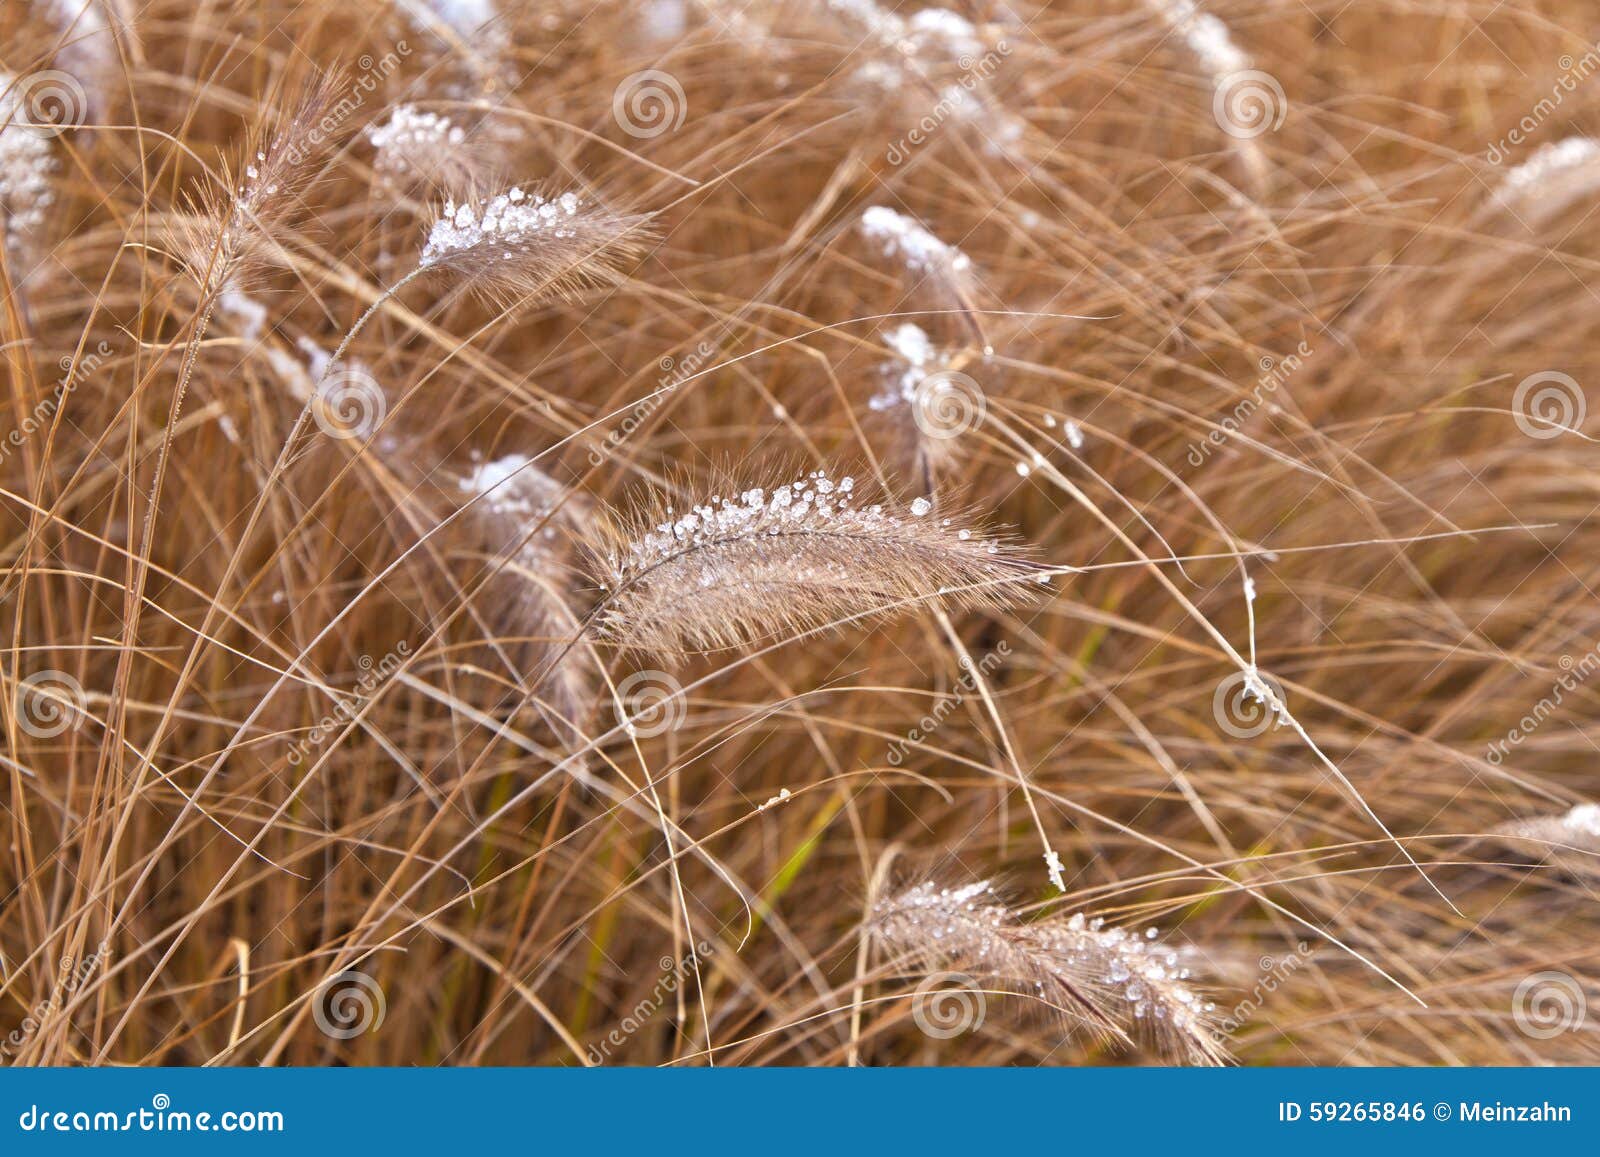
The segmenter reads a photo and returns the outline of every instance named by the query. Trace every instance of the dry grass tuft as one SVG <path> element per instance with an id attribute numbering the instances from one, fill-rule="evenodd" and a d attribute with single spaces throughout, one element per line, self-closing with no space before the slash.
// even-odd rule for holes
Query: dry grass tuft
<path id="1" fill-rule="evenodd" d="M 1597 1063 L 1600 956 L 1592 804 L 1600 795 L 1596 277 L 1600 272 L 1600 81 L 1589 8 L 1572 0 L 994 2 L 405 0 L 401 3 L 0 2 L 0 1057 L 18 1064 L 1384 1064 Z M 918 999 L 948 971 L 968 973 L 990 1012 L 955 1035 L 929 1030 Z M 1524 982 L 1553 974 L 1588 1019 L 1532 1033 Z M 975 885 L 884 887 L 901 849 L 936 881 L 1007 880 L 1006 899 Z M 342 983 L 360 984 L 376 1024 L 338 1032 Z"/>

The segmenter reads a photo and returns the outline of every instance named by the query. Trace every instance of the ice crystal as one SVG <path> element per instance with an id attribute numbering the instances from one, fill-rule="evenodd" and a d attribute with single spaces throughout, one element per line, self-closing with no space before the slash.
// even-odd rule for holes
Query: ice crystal
<path id="1" fill-rule="evenodd" d="M 539 672 L 539 696 L 560 734 L 586 732 L 595 708 L 599 666 L 591 648 L 578 641 L 582 633 L 571 592 L 575 543 L 573 533 L 588 515 L 589 501 L 537 468 L 528 455 L 510 453 L 479 464 L 460 481 L 462 490 L 478 499 L 473 504 L 484 539 L 496 553 L 504 549 L 509 538 L 513 550 L 503 578 L 511 584 L 509 597 L 493 601 L 507 636 L 523 641 L 527 669 Z"/>
<path id="2" fill-rule="evenodd" d="M 579 213 L 580 199 L 570 191 L 551 201 L 516 187 L 482 202 L 448 200 L 439 219 L 433 224 L 419 262 L 425 267 L 499 248 L 502 260 L 515 261 L 521 252 L 550 238 L 565 239 L 574 235 L 573 224 Z"/>
<path id="3" fill-rule="evenodd" d="M 401 0 L 415 24 L 436 32 L 445 32 L 462 43 L 481 52 L 498 66 L 500 58 L 510 47 L 505 20 L 500 20 L 494 0 Z"/>
<path id="4" fill-rule="evenodd" d="M 887 10 L 873 0 L 827 0 L 831 10 L 866 29 L 876 40 L 909 58 L 938 53 L 932 62 L 957 61 L 964 56 L 972 56 L 982 51 L 983 45 L 973 24 L 955 11 L 943 8 L 930 8 L 917 11 L 908 18 Z"/>
<path id="5" fill-rule="evenodd" d="M 907 30 L 914 45 L 920 48 L 937 47 L 946 58 L 953 59 L 975 56 L 982 51 L 983 45 L 972 23 L 954 11 L 942 8 L 931 8 L 915 12 L 907 24 Z"/>

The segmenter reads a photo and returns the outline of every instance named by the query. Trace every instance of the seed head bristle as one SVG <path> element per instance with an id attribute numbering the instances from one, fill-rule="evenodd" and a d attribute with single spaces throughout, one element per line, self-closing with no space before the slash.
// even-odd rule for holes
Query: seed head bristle
<path id="1" fill-rule="evenodd" d="M 406 103 L 394 108 L 386 120 L 368 126 L 364 135 L 374 150 L 374 172 L 388 188 L 400 191 L 431 185 L 440 185 L 465 191 L 473 182 L 477 165 L 464 129 L 445 116 Z"/>
<path id="2" fill-rule="evenodd" d="M 1235 42 L 1228 26 L 1216 16 L 1202 11 L 1193 0 L 1151 0 L 1153 6 L 1184 43 L 1210 78 L 1219 83 L 1231 74 L 1249 69 L 1251 65 L 1250 57 Z"/>
<path id="3" fill-rule="evenodd" d="M 1490 837 L 1541 857 L 1548 856 L 1551 863 L 1575 875 L 1593 878 L 1600 875 L 1600 804 L 1581 803 L 1560 815 L 1537 816 L 1501 824 L 1490 832 Z"/>
<path id="4" fill-rule="evenodd" d="M 503 606 L 506 632 L 532 641 L 535 660 L 529 666 L 538 672 L 547 690 L 546 697 L 569 729 L 585 727 L 597 702 L 598 666 L 590 648 L 580 640 L 582 626 L 574 608 L 575 534 L 584 526 L 590 511 L 589 499 L 575 493 L 538 468 L 527 455 L 509 454 L 479 464 L 462 482 L 462 491 L 478 497 L 477 505 L 493 549 L 502 549 L 508 537 L 516 546 L 508 570 L 518 596 Z"/>
<path id="5" fill-rule="evenodd" d="M 46 222 L 48 210 L 54 201 L 53 177 L 59 167 L 47 138 L 30 130 L 15 77 L 0 70 L 0 230 L 7 247 L 19 254 Z"/>
<path id="6" fill-rule="evenodd" d="M 1542 146 L 1526 161 L 1508 171 L 1495 192 L 1495 203 L 1536 223 L 1553 216 L 1570 205 L 1600 190 L 1600 142 L 1590 137 L 1573 136 Z"/>
<path id="7" fill-rule="evenodd" d="M 646 650 L 670 653 L 713 650 L 775 639 L 844 619 L 896 613 L 931 603 L 970 608 L 995 608 L 1019 598 L 1018 581 L 1037 570 L 993 539 L 935 514 L 931 502 L 920 497 L 903 511 L 860 500 L 853 477 L 835 480 L 820 470 L 771 488 L 751 487 L 731 498 L 713 497 L 680 514 L 669 503 L 659 502 L 596 545 L 598 580 L 606 592 L 603 630 L 614 640 Z"/>
<path id="8" fill-rule="evenodd" d="M 1025 922 L 1000 898 L 988 880 L 954 888 L 923 881 L 877 901 L 869 916 L 869 928 L 884 945 L 930 968 L 960 968 L 978 978 L 1046 1002 L 1072 1027 L 1126 1043 L 1143 1039 L 1172 1060 L 1201 1065 L 1221 1064 L 1226 1058 L 1211 1024 L 1211 1006 L 1192 983 L 1181 952 L 1158 942 L 1152 928 L 1142 937 L 1080 914 Z"/>
<path id="9" fill-rule="evenodd" d="M 429 230 L 419 263 L 422 268 L 452 272 L 471 290 L 498 301 L 569 296 L 585 288 L 617 281 L 619 265 L 636 257 L 642 246 L 642 218 L 613 213 L 569 191 L 549 199 L 516 186 L 494 196 L 447 200 Z"/>
<path id="10" fill-rule="evenodd" d="M 898 258 L 912 272 L 964 282 L 971 276 L 971 260 L 957 248 L 946 243 L 917 221 L 886 206 L 872 206 L 864 211 L 861 221 L 861 230 L 868 239 L 879 244 L 885 256 Z"/>
<path id="11" fill-rule="evenodd" d="M 226 192 L 210 187 L 190 199 L 190 212 L 174 218 L 173 242 L 188 269 L 207 295 L 247 286 L 253 272 L 276 250 L 275 229 L 307 193 L 316 176 L 319 160 L 335 135 L 322 127 L 343 86 L 338 73 L 320 73 L 282 113 L 265 117 L 247 135 L 240 156 L 223 170 Z"/>

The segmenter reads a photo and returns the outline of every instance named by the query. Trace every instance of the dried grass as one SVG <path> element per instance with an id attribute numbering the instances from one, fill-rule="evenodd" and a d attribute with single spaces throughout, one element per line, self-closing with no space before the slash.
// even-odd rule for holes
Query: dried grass
<path id="1" fill-rule="evenodd" d="M 1528 1035 L 1513 1005 L 1525 977 L 1559 970 L 1596 1003 L 1593 847 L 1565 819 L 1596 798 L 1594 445 L 1596 192 L 1584 149 L 1536 150 L 1592 133 L 1600 87 L 1582 80 L 1521 144 L 1506 141 L 1593 38 L 1578 3 L 1035 4 L 687 3 L 95 4 L 62 25 L 66 5 L 0 4 L 0 75 L 69 71 L 84 88 L 73 126 L 53 136 L 0 127 L 0 730 L 0 1047 L 18 1064 L 1057 1064 L 1140 1063 L 1522 1064 L 1600 1060 L 1593 1030 Z M 1216 1008 L 1176 1034 L 1133 1012 L 1113 930 L 1152 928 Z M 1217 31 L 1285 91 L 1281 126 L 1241 139 L 1219 124 Z M 967 892 L 936 945 L 885 865 L 901 856 L 932 881 L 1006 880 L 1007 898 Z M 954 968 L 986 988 L 988 1018 L 949 1039 L 918 1026 L 918 986 Z M 350 1037 L 325 1032 L 330 982 L 354 970 L 383 993 L 382 1025 Z M 442 152 L 380 158 L 368 133 L 406 106 L 447 120 Z M 777 488 L 809 477 L 807 514 L 772 510 Z M 521 211 L 539 191 L 559 215 L 547 231 Z"/>

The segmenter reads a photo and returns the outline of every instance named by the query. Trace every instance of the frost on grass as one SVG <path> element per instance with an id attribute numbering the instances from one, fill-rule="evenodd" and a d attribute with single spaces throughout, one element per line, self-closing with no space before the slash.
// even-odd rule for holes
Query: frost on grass
<path id="1" fill-rule="evenodd" d="M 494 0 L 399 0 L 399 5 L 413 26 L 432 35 L 465 59 L 480 82 L 498 83 L 511 81 L 509 56 L 512 48 L 507 21 L 501 17 Z"/>
<path id="2" fill-rule="evenodd" d="M 45 0 L 36 7 L 49 23 L 59 42 L 54 58 L 55 67 L 69 72 L 83 85 L 91 110 L 104 104 L 107 87 L 112 83 L 118 64 L 116 43 L 101 0 Z"/>
<path id="3" fill-rule="evenodd" d="M 959 13 L 947 8 L 925 8 L 905 17 L 884 8 L 873 0 L 827 0 L 831 11 L 863 29 L 883 46 L 903 56 L 910 63 L 958 63 L 962 57 L 975 56 L 983 51 L 983 43 L 974 25 Z"/>
<path id="4" fill-rule="evenodd" d="M 568 191 L 550 199 L 517 186 L 495 196 L 447 200 L 428 233 L 419 263 L 422 268 L 450 272 L 460 277 L 465 286 L 493 300 L 508 302 L 526 297 L 566 297 L 584 288 L 617 280 L 617 265 L 638 253 L 640 219 L 612 213 Z"/>
<path id="5" fill-rule="evenodd" d="M 887 258 L 897 262 L 913 275 L 927 280 L 965 310 L 970 311 L 974 287 L 974 269 L 970 258 L 958 248 L 947 243 L 914 219 L 885 206 L 867 207 L 860 221 L 860 233 Z"/>
<path id="6" fill-rule="evenodd" d="M 890 950 L 930 969 L 957 968 L 984 982 L 1031 997 L 1058 1013 L 1070 1027 L 1127 1044 L 1143 1041 L 1166 1058 L 1192 1064 L 1217 1064 L 1226 1059 L 1210 1017 L 1214 1008 L 1194 984 L 1183 951 L 1159 943 L 1155 928 L 1140 935 L 1079 914 L 1029 922 L 1021 919 L 998 895 L 988 880 L 947 888 L 931 882 L 918 883 L 877 901 L 869 916 L 869 930 Z"/>
<path id="7" fill-rule="evenodd" d="M 957 248 L 946 243 L 917 221 L 886 206 L 871 206 L 863 214 L 860 227 L 864 236 L 880 246 L 885 255 L 902 261 L 908 269 L 918 273 L 968 276 L 971 269 L 971 260 Z"/>
<path id="8" fill-rule="evenodd" d="M 218 309 L 221 314 L 232 321 L 237 332 L 244 341 L 254 343 L 264 334 L 269 318 L 269 312 L 265 304 L 239 288 L 224 288 L 218 299 Z"/>
<path id="9" fill-rule="evenodd" d="M 884 387 L 867 401 L 869 409 L 884 418 L 888 436 L 910 462 L 918 475 L 925 478 L 952 465 L 962 444 L 949 418 L 961 419 L 974 400 L 963 395 L 958 380 L 948 376 L 958 367 L 960 354 L 937 346 L 922 328 L 912 323 L 902 323 L 883 336 L 896 356 L 878 367 Z"/>
<path id="10" fill-rule="evenodd" d="M 1557 142 L 1541 146 L 1530 158 L 1507 173 L 1496 190 L 1495 201 L 1499 206 L 1536 222 L 1544 220 L 1600 190 L 1600 141 L 1587 137 L 1568 137 Z"/>
<path id="11" fill-rule="evenodd" d="M 912 323 L 904 323 L 885 335 L 885 339 L 898 357 L 880 367 L 887 381 L 885 389 L 869 401 L 869 408 L 879 413 L 915 404 L 922 386 L 929 376 L 947 368 L 949 361 L 948 355 L 935 348 L 924 330 Z"/>
<path id="12" fill-rule="evenodd" d="M 1201 11 L 1194 0 L 1151 0 L 1152 5 L 1184 43 L 1201 67 L 1214 82 L 1220 82 L 1228 76 L 1251 67 L 1250 57 L 1236 44 L 1227 25 L 1214 15 Z"/>
<path id="13" fill-rule="evenodd" d="M 403 104 L 396 107 L 385 121 L 367 127 L 365 135 L 375 152 L 374 171 L 382 182 L 395 189 L 406 189 L 428 184 L 465 185 L 471 181 L 472 158 L 467 155 L 465 130 L 445 116 Z"/>
<path id="14" fill-rule="evenodd" d="M 589 516 L 590 502 L 539 469 L 527 455 L 509 454 L 481 463 L 461 481 L 462 490 L 474 499 L 485 541 L 492 552 L 512 548 L 506 574 L 516 594 L 497 606 L 501 613 L 500 629 L 525 644 L 532 656 L 527 669 L 541 680 L 540 693 L 563 723 L 562 731 L 583 730 L 593 713 L 599 669 L 590 648 L 578 642 L 582 627 L 573 608 L 574 534 Z"/>
<path id="15" fill-rule="evenodd" d="M 614 641 L 665 654 L 717 649 L 773 640 L 854 617 L 903 612 L 934 603 L 963 608 L 995 608 L 1019 597 L 1019 581 L 1037 570 L 994 539 L 938 516 L 925 498 L 902 510 L 859 499 L 853 477 L 835 479 L 820 470 L 770 488 L 751 487 L 730 498 L 712 497 L 683 511 L 661 500 L 622 526 L 609 528 L 595 548 L 599 582 L 606 592 L 602 628 Z"/>
<path id="16" fill-rule="evenodd" d="M 58 166 L 48 139 L 31 131 L 24 119 L 16 78 L 0 71 L 0 229 L 6 245 L 14 255 L 22 253 L 46 222 L 48 211 L 54 200 L 52 180 Z"/>

